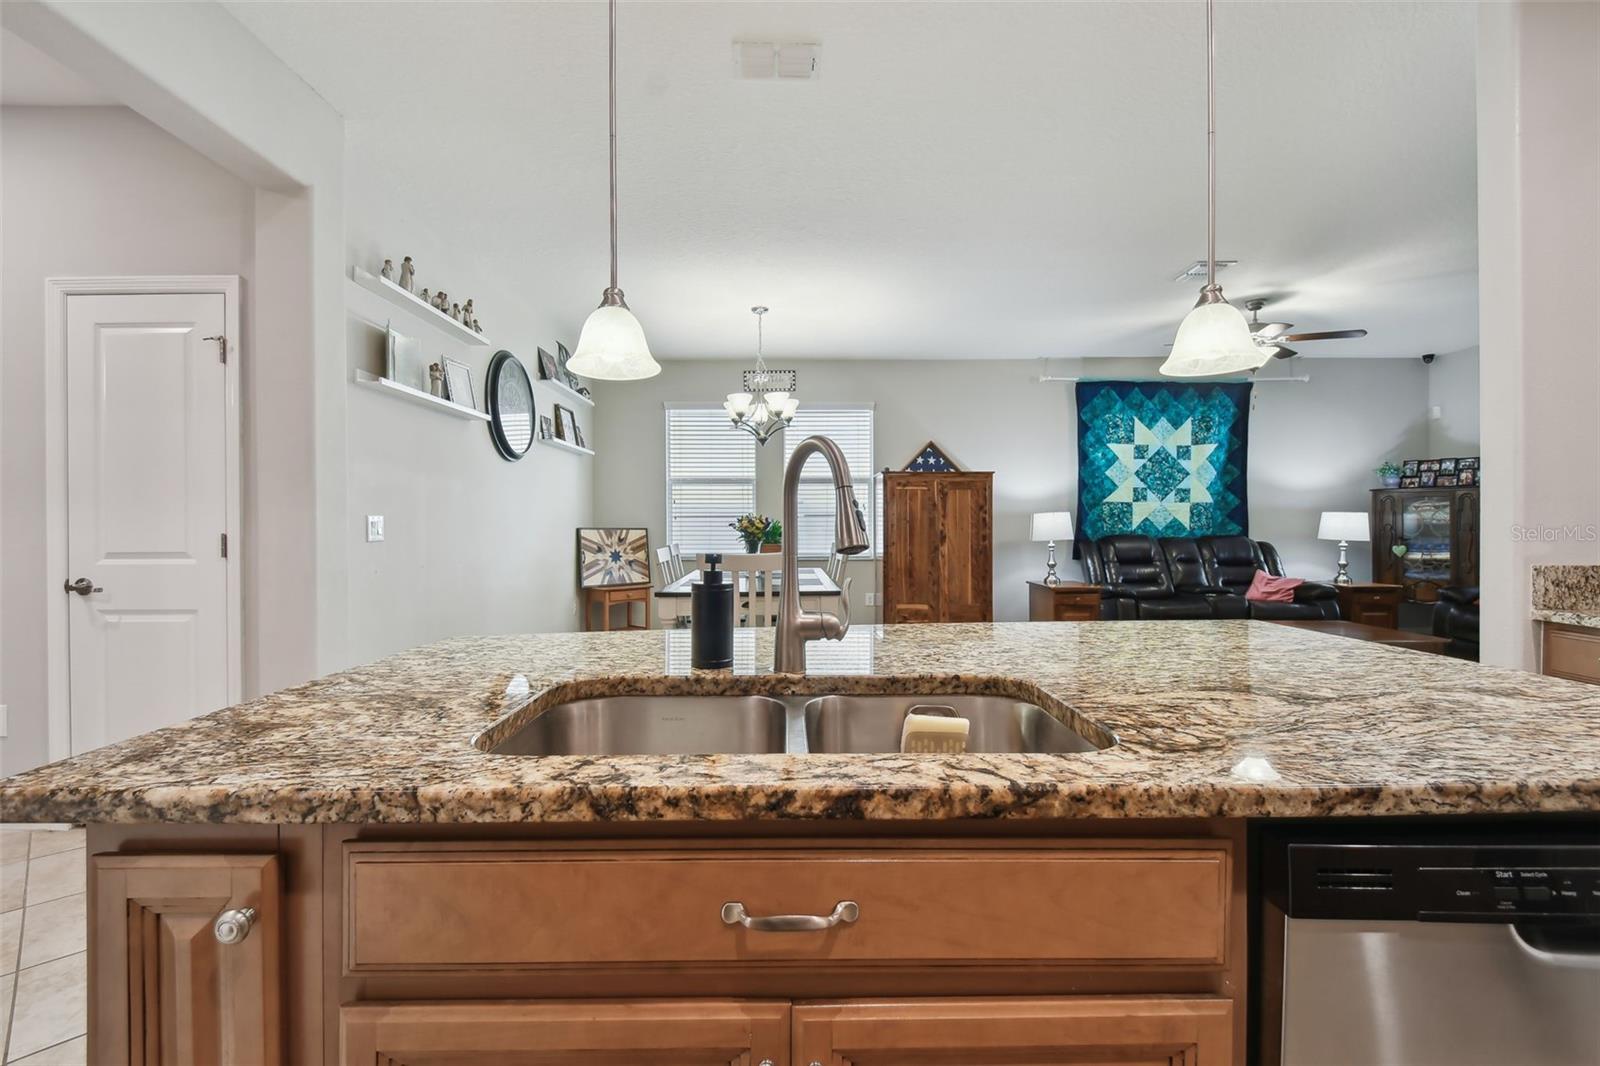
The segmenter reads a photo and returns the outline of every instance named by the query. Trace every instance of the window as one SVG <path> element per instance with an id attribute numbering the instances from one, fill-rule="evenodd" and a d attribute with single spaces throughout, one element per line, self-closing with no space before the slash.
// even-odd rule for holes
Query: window
<path id="1" fill-rule="evenodd" d="M 856 494 L 866 516 L 872 552 L 877 552 L 881 481 L 874 476 L 873 452 L 874 410 L 871 406 L 838 407 L 802 405 L 784 432 L 784 464 L 785 470 L 795 447 L 808 436 L 823 435 L 836 441 L 847 459 Z M 799 529 L 783 531 L 786 538 L 795 534 L 799 556 L 807 558 L 824 558 L 832 553 L 835 528 L 835 500 L 829 468 L 820 454 L 809 457 L 802 471 L 798 493 Z"/>
<path id="2" fill-rule="evenodd" d="M 756 510 L 756 442 L 750 435 L 734 428 L 721 408 L 667 408 L 666 413 L 667 493 L 667 535 L 669 544 L 678 544 L 685 553 L 723 552 L 737 553 L 743 550 L 741 541 L 728 524 L 739 515 Z"/>

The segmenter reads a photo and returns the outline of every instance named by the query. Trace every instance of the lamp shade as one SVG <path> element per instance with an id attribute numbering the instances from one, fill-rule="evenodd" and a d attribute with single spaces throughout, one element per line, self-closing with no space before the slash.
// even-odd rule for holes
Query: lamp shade
<path id="1" fill-rule="evenodd" d="M 1071 512 L 1047 512 L 1033 514 L 1031 522 L 1031 541 L 1062 541 L 1071 540 L 1073 536 L 1073 525 Z"/>
<path id="2" fill-rule="evenodd" d="M 576 349 L 567 366 L 573 374 L 592 379 L 615 381 L 638 380 L 653 377 L 661 372 L 661 368 L 651 354 L 641 326 L 627 307 L 616 303 L 605 303 L 592 312 L 583 326 Z"/>
<path id="3" fill-rule="evenodd" d="M 1217 375 L 1256 369 L 1269 357 L 1253 340 L 1248 324 L 1242 313 L 1224 300 L 1199 304 L 1190 311 L 1181 324 L 1169 356 L 1158 370 L 1163 375 L 1184 377 Z"/>
<path id="4" fill-rule="evenodd" d="M 1336 541 L 1370 541 L 1369 518 L 1367 512 L 1322 512 L 1318 532 L 1318 539 Z"/>

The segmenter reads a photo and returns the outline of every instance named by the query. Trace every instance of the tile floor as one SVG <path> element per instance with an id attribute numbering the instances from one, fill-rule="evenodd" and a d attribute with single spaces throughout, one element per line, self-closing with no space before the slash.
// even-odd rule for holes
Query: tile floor
<path id="1" fill-rule="evenodd" d="M 0 1061 L 9 1066 L 86 1066 L 86 948 L 85 843 L 83 830 L 36 830 L 15 826 L 0 826 Z"/>

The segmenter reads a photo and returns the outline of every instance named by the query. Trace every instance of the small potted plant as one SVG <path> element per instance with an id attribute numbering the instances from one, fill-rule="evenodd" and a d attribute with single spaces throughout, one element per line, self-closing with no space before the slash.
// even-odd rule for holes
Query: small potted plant
<path id="1" fill-rule="evenodd" d="M 764 553 L 780 552 L 782 548 L 782 525 L 780 521 L 772 520 L 768 524 L 762 536 L 759 550 Z"/>
<path id="2" fill-rule="evenodd" d="M 1401 466 L 1391 461 L 1387 461 L 1374 470 L 1385 488 L 1399 488 L 1401 477 Z"/>
<path id="3" fill-rule="evenodd" d="M 767 516 L 753 513 L 745 513 L 729 525 L 743 541 L 747 553 L 754 554 L 760 550 L 769 528 L 775 525 Z"/>

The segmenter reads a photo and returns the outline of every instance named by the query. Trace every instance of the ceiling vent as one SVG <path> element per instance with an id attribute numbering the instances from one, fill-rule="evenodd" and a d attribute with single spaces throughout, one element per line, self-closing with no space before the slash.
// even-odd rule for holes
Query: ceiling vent
<path id="1" fill-rule="evenodd" d="M 817 42 L 795 41 L 736 41 L 732 44 L 735 76 L 742 79 L 768 80 L 772 79 L 809 80 L 816 79 L 820 46 Z"/>
<path id="2" fill-rule="evenodd" d="M 1174 277 L 1174 281 L 1204 280 L 1207 275 L 1207 260 L 1198 260 Z M 1238 260 L 1231 260 L 1217 259 L 1215 265 L 1218 272 L 1237 264 Z"/>

